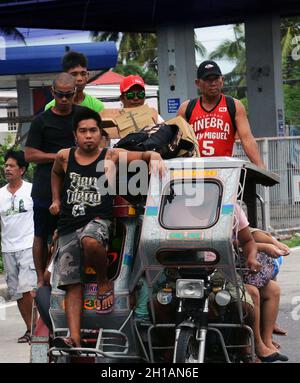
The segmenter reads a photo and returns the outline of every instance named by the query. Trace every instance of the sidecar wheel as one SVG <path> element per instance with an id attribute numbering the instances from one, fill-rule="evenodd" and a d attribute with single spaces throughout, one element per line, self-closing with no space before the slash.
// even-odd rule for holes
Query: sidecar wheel
<path id="1" fill-rule="evenodd" d="M 189 328 L 182 328 L 179 335 L 177 345 L 176 355 L 175 359 L 176 363 L 198 363 L 199 342 L 196 339 L 195 329 Z"/>

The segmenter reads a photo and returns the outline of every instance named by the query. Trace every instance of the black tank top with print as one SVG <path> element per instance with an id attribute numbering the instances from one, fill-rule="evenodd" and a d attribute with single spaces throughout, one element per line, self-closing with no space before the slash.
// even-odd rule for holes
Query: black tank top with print
<path id="1" fill-rule="evenodd" d="M 108 184 L 104 169 L 104 161 L 107 150 L 106 147 L 102 150 L 97 159 L 88 165 L 82 165 L 78 164 L 75 158 L 75 148 L 71 148 L 64 182 L 62 192 L 61 211 L 58 223 L 58 231 L 59 235 L 68 234 L 84 226 L 93 219 L 97 217 L 104 219 L 110 219 L 112 215 L 112 205 L 114 196 L 108 193 Z"/>

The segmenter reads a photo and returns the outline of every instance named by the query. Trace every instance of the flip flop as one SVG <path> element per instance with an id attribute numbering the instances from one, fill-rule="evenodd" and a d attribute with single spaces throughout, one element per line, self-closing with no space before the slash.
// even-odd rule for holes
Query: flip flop
<path id="1" fill-rule="evenodd" d="M 27 330 L 24 335 L 19 338 L 18 338 L 17 342 L 20 343 L 30 343 L 31 339 L 30 330 Z"/>
<path id="2" fill-rule="evenodd" d="M 280 361 L 285 362 L 289 360 L 289 359 L 286 355 L 282 354 L 278 353 L 280 352 L 276 352 L 268 356 L 262 357 L 264 356 L 258 356 L 263 363 L 272 363 L 278 361 Z"/>
<path id="3" fill-rule="evenodd" d="M 53 339 L 52 345 L 57 348 L 66 349 L 70 349 L 75 348 L 77 347 L 72 338 L 70 337 L 66 337 L 58 336 Z M 77 350 L 71 350 L 73 351 L 69 351 L 69 354 L 74 356 L 78 356 L 81 355 L 81 351 Z"/>
<path id="4" fill-rule="evenodd" d="M 283 329 L 278 326 L 275 326 L 273 330 L 273 334 L 279 335 L 282 336 L 287 336 L 288 332 L 287 331 Z"/>
<path id="5" fill-rule="evenodd" d="M 64 337 L 58 336 L 53 339 L 53 346 L 55 346 L 57 348 L 71 348 L 76 347 L 76 346 L 71 337 Z"/>
<path id="6" fill-rule="evenodd" d="M 107 291 L 103 294 L 98 294 L 97 299 L 98 303 L 97 301 L 96 313 L 99 314 L 107 314 L 112 312 L 114 304 L 114 289 L 113 287 Z M 111 305 L 107 308 L 102 310 L 102 302 L 108 298 L 108 297 L 112 296 L 113 297 L 113 301 Z"/>

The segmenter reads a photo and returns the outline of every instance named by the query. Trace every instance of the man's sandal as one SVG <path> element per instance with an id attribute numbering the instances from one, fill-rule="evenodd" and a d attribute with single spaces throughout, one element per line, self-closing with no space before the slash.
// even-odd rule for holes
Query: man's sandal
<path id="1" fill-rule="evenodd" d="M 60 349 L 64 349 L 68 350 L 69 349 L 75 348 L 77 347 L 75 343 L 71 337 L 66 337 L 58 336 L 53 339 L 52 344 L 55 347 Z M 81 351 L 79 350 L 73 350 L 69 351 L 69 353 L 70 355 L 77 356 L 81 355 Z"/>
<path id="2" fill-rule="evenodd" d="M 53 339 L 53 346 L 55 346 L 57 348 L 72 348 L 76 347 L 76 345 L 74 341 L 73 341 L 71 337 L 64 337 L 58 336 Z"/>
<path id="3" fill-rule="evenodd" d="M 17 342 L 20 343 L 30 343 L 31 339 L 30 330 L 27 330 L 24 335 L 19 338 L 18 338 Z"/>
<path id="4" fill-rule="evenodd" d="M 113 287 L 103 294 L 99 294 L 99 292 L 97 298 L 97 302 L 96 313 L 99 314 L 107 314 L 112 312 L 114 303 L 114 289 Z M 111 305 L 106 308 L 107 309 L 102 309 L 102 305 L 104 300 L 105 300 L 110 297 L 113 297 Z"/>

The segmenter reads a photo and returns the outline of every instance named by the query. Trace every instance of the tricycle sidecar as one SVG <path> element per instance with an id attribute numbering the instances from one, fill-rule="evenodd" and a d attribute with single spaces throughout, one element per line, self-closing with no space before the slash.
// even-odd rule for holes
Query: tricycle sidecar
<path id="1" fill-rule="evenodd" d="M 82 349 L 58 349 L 50 346 L 50 361 L 62 362 L 71 360 L 105 362 L 156 362 L 160 361 L 177 362 L 198 362 L 213 361 L 215 353 L 211 358 L 209 348 L 218 349 L 222 357 L 217 361 L 236 362 L 236 352 L 243 344 L 230 344 L 230 333 L 244 329 L 249 335 L 249 344 L 254 358 L 253 334 L 251 328 L 245 325 L 242 304 L 244 289 L 236 270 L 237 253 L 233 245 L 233 233 L 236 229 L 235 205 L 241 205 L 244 198 L 252 225 L 256 225 L 255 188 L 257 184 L 271 186 L 280 181 L 278 177 L 247 162 L 232 158 L 215 157 L 211 158 L 193 158 L 175 159 L 166 161 L 169 173 L 161 179 L 156 175 L 151 175 L 147 198 L 144 206 L 133 206 L 125 200 L 118 198 L 115 205 L 114 230 L 109 250 L 110 256 L 110 279 L 114 281 L 115 299 L 114 310 L 109 314 L 97 315 L 95 308 L 96 290 L 95 275 L 92 268 L 86 268 L 84 286 L 84 302 L 82 322 Z M 64 292 L 56 288 L 56 280 L 53 274 L 49 315 L 51 319 L 53 335 L 60 335 L 68 332 L 64 309 Z M 236 290 L 238 318 L 234 323 L 226 318 L 225 312 L 230 300 L 223 285 L 214 290 L 211 278 L 215 270 L 220 270 Z M 148 296 L 149 320 L 139 321 L 134 314 L 135 306 L 133 297 L 138 295 L 141 278 L 146 282 Z M 212 296 L 221 313 L 216 319 L 210 320 L 210 302 Z"/>

